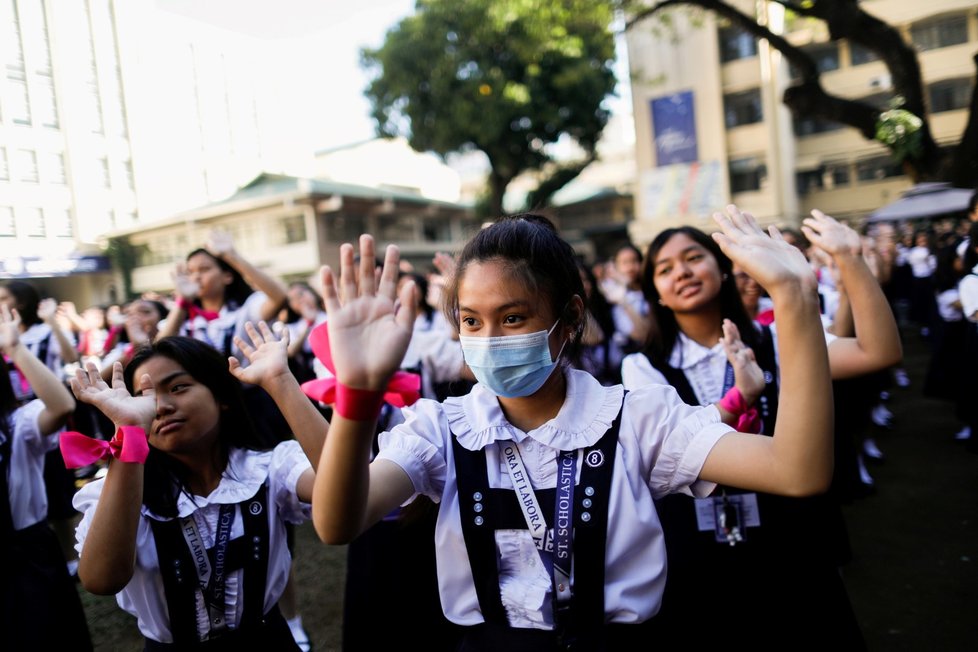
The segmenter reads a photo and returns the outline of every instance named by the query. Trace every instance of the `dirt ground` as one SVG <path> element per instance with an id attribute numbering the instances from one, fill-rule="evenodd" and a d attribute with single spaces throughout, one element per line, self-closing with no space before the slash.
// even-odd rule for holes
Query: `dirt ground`
<path id="1" fill-rule="evenodd" d="M 842 571 L 870 650 L 978 650 L 978 457 L 951 439 L 958 426 L 948 405 L 923 398 L 920 391 L 928 359 L 927 348 L 913 335 L 905 338 L 907 369 L 913 382 L 909 389 L 893 389 L 890 407 L 895 416 L 893 430 L 875 432 L 886 461 L 870 468 L 876 483 L 875 493 L 845 508 L 855 559 Z M 307 629 L 318 651 L 340 650 L 346 548 L 319 545 L 309 524 L 298 529 L 296 568 L 301 609 Z M 82 593 L 96 650 L 110 651 L 141 650 L 142 642 L 133 619 L 119 609 L 112 598 L 99 598 Z"/>

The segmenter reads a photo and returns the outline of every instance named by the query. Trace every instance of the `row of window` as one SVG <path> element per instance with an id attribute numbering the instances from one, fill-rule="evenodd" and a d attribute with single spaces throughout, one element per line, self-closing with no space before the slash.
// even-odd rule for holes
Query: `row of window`
<path id="1" fill-rule="evenodd" d="M 927 96 L 931 114 L 939 113 L 967 108 L 972 94 L 973 78 L 966 77 L 935 82 L 927 86 Z M 724 95 L 724 108 L 725 124 L 727 129 L 761 122 L 763 118 L 760 89 L 753 89 L 746 91 Z M 800 137 L 832 131 L 843 128 L 842 124 L 819 118 L 795 118 L 794 123 L 794 134 Z M 887 109 L 893 96 L 889 93 L 878 93 L 859 99 L 880 109 Z"/>
<path id="2" fill-rule="evenodd" d="M 56 210 L 50 210 L 34 207 L 17 209 L 16 214 L 13 208 L 9 206 L 0 206 L 0 237 L 17 237 L 19 233 L 29 238 L 45 238 L 50 236 L 60 238 L 72 238 L 74 234 L 73 224 L 70 209 Z"/>
<path id="3" fill-rule="evenodd" d="M 43 155 L 42 164 L 43 175 L 39 174 L 38 156 L 34 150 L 18 149 L 13 151 L 12 166 L 8 160 L 7 148 L 0 147 L 0 182 L 13 180 L 28 183 L 39 183 L 42 179 L 46 183 L 61 185 L 67 184 L 64 154 L 58 153 L 47 153 Z M 96 160 L 93 170 L 96 176 L 96 185 L 106 188 L 112 187 L 109 162 L 108 158 L 104 157 Z M 122 171 L 126 187 L 134 190 L 134 180 L 132 162 L 126 159 L 122 164 Z M 13 167 L 15 174 L 11 175 L 11 167 Z"/>
<path id="4" fill-rule="evenodd" d="M 896 163 L 888 156 L 881 156 L 857 161 L 855 163 L 843 162 L 828 163 L 815 170 L 800 171 L 796 173 L 796 185 L 798 194 L 803 197 L 813 191 L 824 190 L 829 190 L 850 185 L 853 177 L 853 169 L 855 179 L 860 182 L 871 182 L 899 176 L 904 173 L 900 165 Z"/>
<path id="5" fill-rule="evenodd" d="M 853 163 L 845 162 L 828 163 L 815 170 L 798 171 L 796 175 L 797 193 L 802 196 L 817 190 L 827 190 L 851 185 L 853 177 L 860 182 L 872 182 L 903 175 L 902 168 L 886 155 L 857 161 Z M 766 186 L 768 175 L 764 157 L 747 157 L 729 160 L 728 168 L 730 179 L 731 193 L 736 193 L 762 190 Z"/>
<path id="6" fill-rule="evenodd" d="M 957 45 L 968 42 L 968 14 L 957 14 L 936 19 L 922 21 L 911 26 L 909 32 L 911 43 L 919 52 Z M 719 46 L 721 62 L 727 62 L 757 55 L 757 41 L 753 35 L 733 26 L 724 26 L 719 31 Z M 819 71 L 824 72 L 838 69 L 840 65 L 840 52 L 838 43 L 823 43 L 806 47 L 805 51 L 813 58 Z M 849 42 L 849 65 L 854 66 L 865 64 L 880 59 L 876 53 L 858 44 Z"/>

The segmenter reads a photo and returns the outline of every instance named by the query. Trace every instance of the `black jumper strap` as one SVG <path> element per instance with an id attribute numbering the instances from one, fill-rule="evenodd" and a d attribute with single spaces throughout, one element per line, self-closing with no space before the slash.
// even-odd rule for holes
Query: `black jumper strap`
<path id="1" fill-rule="evenodd" d="M 182 518 L 163 521 L 149 519 L 154 535 L 168 608 L 171 632 L 175 644 L 192 645 L 201 641 L 197 629 L 197 592 L 200 588 L 199 579 L 190 550 L 182 532 Z M 241 628 L 260 623 L 264 615 L 264 604 L 269 552 L 269 512 L 267 502 L 267 485 L 263 484 L 253 497 L 237 504 L 244 527 L 244 536 L 231 540 L 228 546 L 226 566 L 228 572 L 244 569 L 243 585 L 244 605 Z M 215 562 L 213 547 L 208 552 L 212 568 Z"/>
<path id="2" fill-rule="evenodd" d="M 562 639 L 574 639 L 574 632 L 604 626 L 604 566 L 610 489 L 621 418 L 620 411 L 613 424 L 596 444 L 585 449 L 579 483 L 574 493 L 573 596 Z M 514 490 L 489 488 L 485 450 L 470 451 L 462 447 L 454 436 L 452 440 L 459 494 L 461 525 L 480 607 L 485 622 L 508 627 L 508 623 L 500 595 L 495 530 L 528 529 Z M 552 529 L 556 489 L 535 489 L 547 526 Z"/>

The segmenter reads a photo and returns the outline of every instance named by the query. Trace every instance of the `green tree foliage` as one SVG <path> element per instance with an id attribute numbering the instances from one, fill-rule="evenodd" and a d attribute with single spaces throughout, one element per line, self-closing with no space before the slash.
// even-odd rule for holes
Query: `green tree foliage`
<path id="1" fill-rule="evenodd" d="M 366 91 L 380 135 L 405 135 L 414 149 L 442 154 L 477 149 L 485 153 L 491 165 L 488 210 L 493 214 L 502 214 L 502 197 L 510 181 L 525 171 L 538 170 L 549 176 L 542 181 L 549 193 L 537 193 L 532 200 L 542 204 L 560 187 L 549 180 L 558 178 L 565 183 L 575 176 L 567 171 L 582 167 L 580 161 L 563 166 L 553 161 L 547 148 L 562 136 L 570 136 L 585 152 L 585 162 L 595 159 L 596 144 L 610 114 L 601 103 L 614 90 L 612 12 L 609 4 L 578 0 L 419 0 L 414 14 L 390 29 L 381 48 L 362 51 L 363 65 L 376 74 Z"/>

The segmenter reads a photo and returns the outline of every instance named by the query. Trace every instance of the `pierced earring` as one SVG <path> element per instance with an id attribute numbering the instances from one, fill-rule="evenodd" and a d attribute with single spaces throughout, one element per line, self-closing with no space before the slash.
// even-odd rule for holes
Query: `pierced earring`
<path id="1" fill-rule="evenodd" d="M 729 274 L 725 273 L 724 273 L 722 277 L 723 280 L 727 280 L 729 278 Z"/>
<path id="2" fill-rule="evenodd" d="M 659 305 L 663 306 L 665 305 L 663 301 L 661 299 L 657 300 L 657 301 Z"/>

